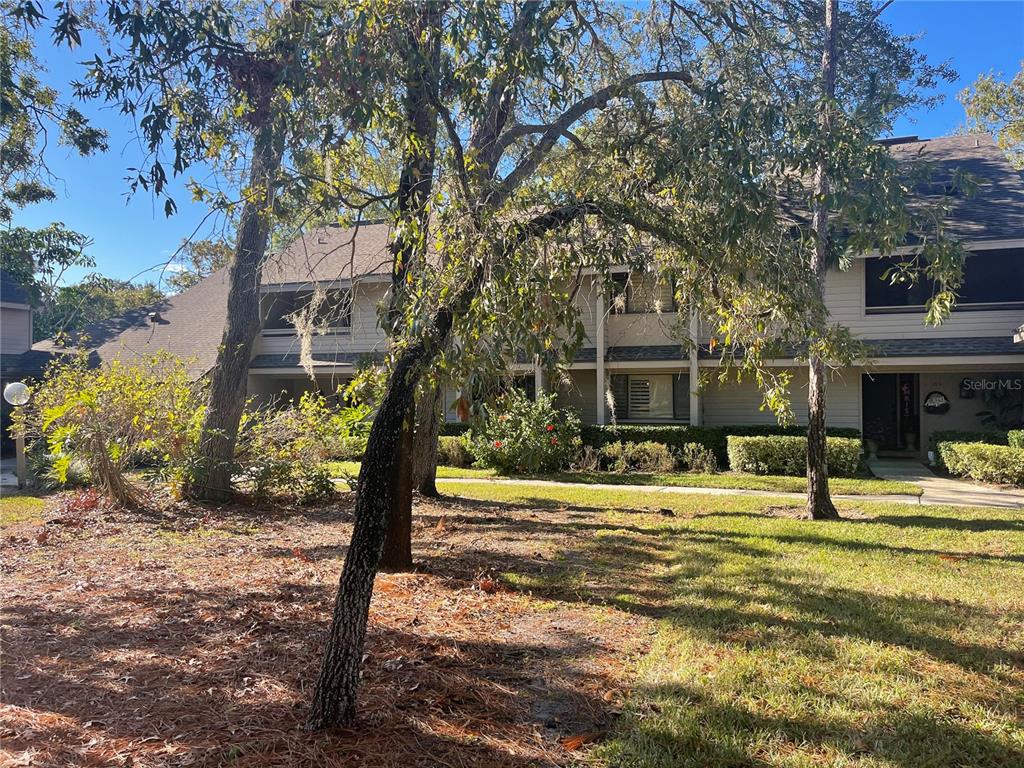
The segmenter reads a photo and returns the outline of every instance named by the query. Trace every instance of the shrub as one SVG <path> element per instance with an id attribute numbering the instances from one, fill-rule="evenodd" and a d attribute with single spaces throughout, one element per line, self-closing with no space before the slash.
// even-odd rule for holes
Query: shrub
<path id="1" fill-rule="evenodd" d="M 583 443 L 598 448 L 612 442 L 635 442 L 653 441 L 662 443 L 679 453 L 687 443 L 698 443 L 714 452 L 718 467 L 728 466 L 727 439 L 729 435 L 746 436 L 764 436 L 777 435 L 806 436 L 806 426 L 754 425 L 732 425 L 715 427 L 665 424 L 657 425 L 619 424 L 614 425 L 587 425 L 582 428 L 581 435 Z M 849 428 L 829 428 L 829 435 L 837 437 L 860 438 L 860 430 Z"/>
<path id="2" fill-rule="evenodd" d="M 712 474 L 718 472 L 718 463 L 714 451 L 699 443 L 693 442 L 684 444 L 679 452 L 678 466 L 681 470 L 691 472 Z"/>
<path id="3" fill-rule="evenodd" d="M 324 463 L 328 460 L 361 456 L 365 448 L 369 409 L 365 406 L 339 408 L 331 407 L 320 393 L 306 392 L 295 405 L 283 408 L 267 407 L 243 413 L 236 453 L 237 470 L 251 481 L 253 494 L 258 497 L 281 495 L 295 497 L 301 504 L 322 503 L 333 495 L 334 487 Z"/>
<path id="4" fill-rule="evenodd" d="M 445 421 L 440 424 L 439 434 L 442 436 L 451 436 L 458 437 L 470 431 L 471 424 L 463 422 L 449 422 Z"/>
<path id="5" fill-rule="evenodd" d="M 1014 447 L 976 443 L 941 442 L 939 448 L 943 462 L 950 473 L 968 477 L 979 481 L 1024 486 L 1024 449 Z"/>
<path id="6" fill-rule="evenodd" d="M 728 436 L 728 447 L 730 466 L 737 471 L 761 474 L 803 475 L 806 471 L 807 442 L 805 437 L 783 436 L 750 437 L 738 436 Z M 826 441 L 829 470 L 833 476 L 851 476 L 857 474 L 860 464 L 861 443 L 858 439 L 830 437 Z"/>
<path id="7" fill-rule="evenodd" d="M 470 431 L 463 436 L 464 443 L 474 456 L 476 465 L 497 469 L 500 473 L 541 473 L 557 471 L 565 467 L 579 449 L 579 418 L 571 412 L 554 408 L 554 395 L 540 393 L 534 402 L 517 389 L 511 389 L 500 397 L 482 428 Z"/>
<path id="8" fill-rule="evenodd" d="M 91 481 L 108 499 L 121 506 L 135 506 L 140 500 L 140 491 L 126 478 L 126 471 L 143 459 L 157 457 L 168 466 L 180 467 L 186 464 L 196 448 L 204 410 L 203 390 L 191 380 L 183 362 L 164 352 L 148 357 L 112 361 L 110 365 L 91 369 L 84 353 L 50 366 L 42 380 L 34 387 L 31 403 L 15 412 L 16 429 L 31 440 L 43 441 L 52 460 L 52 474 L 61 484 L 70 481 L 77 465 L 86 466 Z"/>
<path id="9" fill-rule="evenodd" d="M 636 443 L 625 443 L 617 442 L 606 445 L 600 450 L 602 465 L 609 471 L 620 473 L 634 472 L 645 473 L 665 473 L 675 470 L 675 458 L 669 448 L 663 444 L 651 441 Z"/>
<path id="10" fill-rule="evenodd" d="M 1008 445 L 1013 448 L 1024 449 L 1024 430 L 1010 430 L 1007 435 L 1008 441 Z"/>
<path id="11" fill-rule="evenodd" d="M 1008 441 L 1007 432 L 998 430 L 971 431 L 963 430 L 939 430 L 932 433 L 929 438 L 930 449 L 937 450 L 938 445 L 943 442 L 982 443 L 998 445 L 1006 445 Z"/>
<path id="12" fill-rule="evenodd" d="M 441 435 L 438 441 L 438 465 L 457 467 L 468 467 L 473 461 L 473 456 L 460 437 L 455 436 Z"/>

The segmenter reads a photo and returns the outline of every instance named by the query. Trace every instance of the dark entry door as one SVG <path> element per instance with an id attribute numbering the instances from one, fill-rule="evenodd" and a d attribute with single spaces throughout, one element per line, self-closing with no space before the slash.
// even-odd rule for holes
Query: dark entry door
<path id="1" fill-rule="evenodd" d="M 865 439 L 875 440 L 882 451 L 916 450 L 918 446 L 919 424 L 918 409 L 918 374 L 864 374 L 862 378 L 863 430 Z"/>

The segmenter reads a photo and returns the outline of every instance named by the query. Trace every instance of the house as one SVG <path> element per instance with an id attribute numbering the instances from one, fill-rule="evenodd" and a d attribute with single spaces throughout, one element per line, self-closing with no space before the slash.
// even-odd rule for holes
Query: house
<path id="1" fill-rule="evenodd" d="M 33 311 L 30 296 L 8 271 L 0 269 L 0 392 L 10 383 L 40 376 L 52 357 L 50 353 L 32 350 L 33 328 Z M 8 431 L 11 421 L 11 406 L 0 397 L 0 456 L 13 455 L 13 442 Z"/>
<path id="2" fill-rule="evenodd" d="M 881 279 L 887 260 L 865 253 L 846 271 L 829 273 L 826 304 L 834 320 L 853 330 L 871 350 L 869 359 L 831 374 L 828 413 L 830 426 L 859 428 L 885 450 L 917 455 L 927 450 L 929 435 L 938 430 L 983 428 L 989 418 L 1018 422 L 1024 385 L 1024 182 L 989 136 L 971 135 L 922 140 L 913 137 L 888 142 L 896 156 L 922 155 L 938 168 L 937 194 L 950 194 L 941 181 L 959 167 L 982 180 L 976 196 L 954 199 L 949 231 L 964 241 L 971 253 L 957 310 L 939 327 L 924 326 L 922 305 L 930 286 L 894 287 Z M 711 375 L 720 365 L 706 324 L 672 310 L 671 291 L 642 276 L 622 275 L 619 281 L 625 302 L 610 302 L 594 278 L 586 277 L 576 299 L 588 339 L 569 367 L 567 381 L 546 383 L 558 390 L 561 403 L 578 409 L 586 423 L 626 422 L 728 425 L 774 422 L 772 413 L 760 410 L 761 396 L 754 382 L 722 385 Z M 283 392 L 294 397 L 313 385 L 328 393 L 351 378 L 362 361 L 381 355 L 386 341 L 377 321 L 377 308 L 389 289 L 389 228 L 383 224 L 364 224 L 356 228 L 325 227 L 294 242 L 264 269 L 260 290 L 264 324 L 249 367 L 249 392 L 264 400 Z M 116 355 L 165 349 L 187 358 L 198 376 L 213 365 L 226 313 L 226 274 L 222 271 L 156 307 L 135 312 L 88 330 L 90 351 L 100 363 Z M 329 328 L 313 335 L 308 362 L 314 373 L 312 381 L 301 363 L 300 335 L 288 319 L 294 310 L 309 303 L 315 288 L 318 318 Z M 772 365 L 794 368 L 794 408 L 798 422 L 806 422 L 806 372 L 794 358 L 774 360 Z M 545 386 L 540 369 L 527 362 L 513 365 L 534 389 Z M 693 339 L 699 352 L 690 357 L 682 338 Z M 447 394 L 448 417 L 453 419 L 453 393 Z M 613 394 L 614 417 L 605 399 L 607 390 Z"/>

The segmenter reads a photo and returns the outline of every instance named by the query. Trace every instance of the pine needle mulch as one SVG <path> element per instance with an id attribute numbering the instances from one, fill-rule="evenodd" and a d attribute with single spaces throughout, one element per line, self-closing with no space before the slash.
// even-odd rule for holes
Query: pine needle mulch
<path id="1" fill-rule="evenodd" d="M 601 530 L 596 511 L 451 500 L 416 503 L 414 538 L 417 572 L 379 576 L 372 609 L 358 726 L 350 730 L 310 735 L 301 729 L 327 628 L 337 579 L 351 528 L 351 496 L 321 510 L 236 506 L 212 509 L 158 500 L 142 513 L 94 509 L 78 513 L 55 496 L 39 518 L 13 522 L 2 532 L 4 637 L 0 718 L 0 764 L 42 766 L 401 766 L 546 766 L 585 761 L 591 744 L 600 740 L 626 699 L 631 667 L 654 630 L 649 619 L 562 591 L 533 595 L 524 584 L 557 582 L 578 544 Z"/>

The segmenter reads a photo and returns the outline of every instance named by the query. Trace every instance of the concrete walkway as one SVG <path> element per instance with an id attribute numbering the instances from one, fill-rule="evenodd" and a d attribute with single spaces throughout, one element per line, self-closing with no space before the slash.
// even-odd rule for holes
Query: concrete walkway
<path id="1" fill-rule="evenodd" d="M 12 493 L 17 489 L 18 485 L 16 473 L 16 464 L 14 459 L 4 459 L 0 461 L 0 487 L 7 489 L 7 493 Z"/>
<path id="2" fill-rule="evenodd" d="M 438 477 L 437 483 L 486 483 L 519 486 L 543 486 L 590 489 L 628 492 L 642 495 L 648 494 L 698 495 L 767 497 L 781 499 L 806 500 L 806 494 L 802 493 L 747 489 L 643 485 L 628 485 L 597 483 L 576 483 L 561 481 L 505 478 L 444 478 Z M 832 494 L 833 500 L 854 501 L 876 501 L 915 504 L 920 503 L 917 496 L 900 494 L 896 495 L 868 495 Z"/>
<path id="3" fill-rule="evenodd" d="M 924 494 L 921 498 L 911 495 L 867 495 L 833 494 L 832 499 L 852 502 L 863 501 L 956 506 L 973 506 L 1024 509 L 1024 492 L 1002 490 L 965 481 L 937 477 L 919 463 L 901 460 L 879 462 L 880 466 L 871 465 L 872 470 L 879 478 L 911 482 L 923 488 Z M 486 483 L 527 486 L 534 485 L 572 488 L 585 487 L 591 489 L 627 492 L 641 494 L 712 495 L 718 496 L 731 495 L 778 498 L 805 501 L 805 493 L 781 492 L 763 490 L 643 485 L 626 485 L 503 478 L 438 478 L 437 483 Z M 915 469 L 904 465 L 916 465 Z"/>
<path id="4" fill-rule="evenodd" d="M 910 459 L 877 459 L 868 463 L 873 474 L 882 479 L 909 482 L 919 486 L 923 491 L 920 503 L 927 504 L 969 506 L 982 506 L 1015 509 L 1024 509 L 1024 491 L 1009 489 L 1003 489 L 962 479 L 939 477 L 918 461 Z"/>

